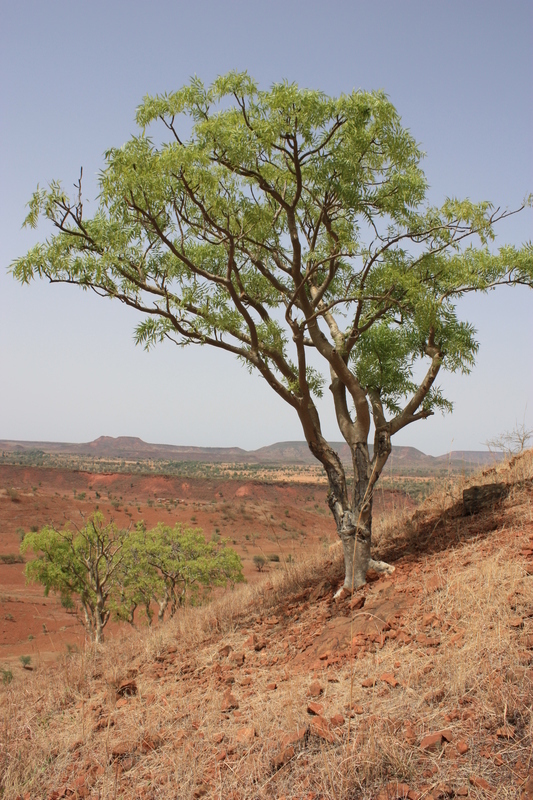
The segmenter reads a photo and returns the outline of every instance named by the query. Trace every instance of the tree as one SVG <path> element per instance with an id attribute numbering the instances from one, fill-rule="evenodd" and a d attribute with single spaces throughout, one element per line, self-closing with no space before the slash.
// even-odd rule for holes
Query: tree
<path id="1" fill-rule="evenodd" d="M 206 542 L 200 529 L 193 529 L 178 523 L 173 527 L 160 523 L 153 530 L 145 531 L 140 525 L 128 543 L 124 566 L 135 564 L 135 573 L 143 576 L 144 584 L 134 578 L 131 583 L 135 591 L 125 592 L 125 608 L 135 600 L 140 586 L 151 586 L 151 596 L 159 605 L 158 618 L 161 622 L 168 608 L 171 618 L 180 606 L 197 601 L 200 588 L 208 592 L 212 586 L 224 586 L 244 581 L 241 561 L 237 553 L 226 545 L 226 540 Z"/>
<path id="2" fill-rule="evenodd" d="M 58 530 L 51 526 L 46 526 L 38 532 L 26 534 L 21 546 L 22 553 L 31 549 L 37 557 L 26 564 L 26 580 L 40 583 L 44 586 L 46 596 L 51 591 L 58 593 L 64 603 L 71 601 L 73 595 L 78 595 L 83 610 L 85 627 L 89 636 L 97 642 L 103 641 L 103 632 L 111 614 L 110 597 L 122 559 L 122 552 L 128 531 L 120 531 L 113 522 L 105 525 L 103 515 L 97 512 L 87 522 L 86 526 L 81 529 L 70 527 Z"/>
<path id="3" fill-rule="evenodd" d="M 530 441 L 533 437 L 533 430 L 526 428 L 525 420 L 521 423 L 516 423 L 514 428 L 486 441 L 485 444 L 491 452 L 496 451 L 502 452 L 508 457 L 521 453 L 526 449 Z"/>
<path id="4" fill-rule="evenodd" d="M 145 315 L 136 329 L 136 342 L 148 348 L 166 338 L 181 346 L 200 344 L 231 353 L 264 378 L 278 396 L 295 410 L 310 450 L 326 470 L 329 485 L 328 502 L 344 547 L 346 589 L 362 586 L 369 566 L 388 567 L 371 561 L 372 494 L 391 449 L 391 437 L 406 426 L 452 407 L 435 382 L 441 370 L 469 373 L 478 348 L 473 326 L 458 319 L 455 301 L 468 292 L 532 282 L 532 248 L 507 246 L 491 253 L 495 223 L 515 212 L 496 209 L 489 203 L 447 199 L 440 208 L 428 206 L 420 150 L 384 93 L 360 91 L 334 98 L 284 82 L 262 92 L 246 73 L 230 73 L 206 89 L 197 78 L 175 93 L 145 98 L 136 115 L 142 131 L 119 149 L 108 150 L 100 181 L 100 205 L 93 219 L 85 219 L 80 178 L 77 195 L 70 199 L 58 181 L 33 193 L 26 224 L 34 227 L 42 215 L 57 229 L 55 235 L 12 264 L 14 277 L 24 283 L 39 277 L 78 285 L 131 306 Z M 351 494 L 342 461 L 323 436 L 316 401 L 328 381 L 340 432 L 352 451 L 353 479 Z M 166 139 L 160 144 L 146 135 L 146 127 L 159 122 Z M 367 443 L 374 424 L 372 457 Z"/>

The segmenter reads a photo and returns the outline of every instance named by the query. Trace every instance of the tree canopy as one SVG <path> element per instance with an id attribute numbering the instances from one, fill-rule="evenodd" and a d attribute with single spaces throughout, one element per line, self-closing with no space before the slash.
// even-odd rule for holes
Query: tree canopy
<path id="1" fill-rule="evenodd" d="M 364 574 L 368 565 L 372 490 L 390 452 L 390 437 L 407 425 L 452 406 L 435 381 L 440 371 L 469 373 L 478 348 L 473 325 L 458 318 L 456 300 L 468 292 L 488 290 L 498 285 L 533 284 L 533 252 L 531 244 L 492 249 L 495 223 L 513 213 L 484 202 L 447 198 L 439 208 L 426 203 L 427 182 L 421 167 L 422 152 L 384 92 L 357 91 L 335 98 L 284 81 L 263 92 L 246 73 L 229 73 L 206 88 L 197 78 L 174 93 L 145 98 L 136 114 L 141 131 L 122 147 L 109 150 L 101 173 L 99 207 L 92 219 L 84 216 L 82 188 L 70 199 L 58 181 L 34 193 L 26 223 L 34 227 L 42 215 L 56 228 L 55 234 L 12 265 L 13 275 L 23 283 L 38 278 L 76 284 L 122 302 L 144 313 L 136 329 L 136 341 L 148 348 L 166 338 L 181 346 L 201 344 L 230 352 L 262 376 L 283 400 L 295 409 L 311 451 L 324 465 L 330 485 L 329 502 L 339 532 L 349 548 L 356 534 L 364 544 Z M 315 400 L 329 383 L 340 432 L 353 451 L 355 491 L 349 499 L 343 465 L 323 437 Z M 374 422 L 374 455 L 370 460 L 367 443 Z"/>

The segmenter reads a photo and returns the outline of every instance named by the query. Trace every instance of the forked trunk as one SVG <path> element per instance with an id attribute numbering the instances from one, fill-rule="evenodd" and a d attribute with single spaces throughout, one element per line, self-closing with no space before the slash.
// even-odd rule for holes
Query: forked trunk
<path id="1" fill-rule="evenodd" d="M 392 572 L 394 568 L 382 562 L 374 561 L 371 556 L 373 488 L 385 464 L 391 449 L 389 436 L 376 435 L 375 439 L 373 459 L 370 458 L 367 442 L 357 442 L 350 446 L 352 456 L 353 478 L 351 497 L 349 492 L 344 468 L 338 456 L 324 439 L 317 446 L 310 443 L 310 449 L 325 467 L 329 483 L 328 504 L 335 520 L 337 532 L 344 548 L 345 576 L 343 589 L 352 592 L 365 584 L 368 571 L 371 567 L 379 571 Z"/>

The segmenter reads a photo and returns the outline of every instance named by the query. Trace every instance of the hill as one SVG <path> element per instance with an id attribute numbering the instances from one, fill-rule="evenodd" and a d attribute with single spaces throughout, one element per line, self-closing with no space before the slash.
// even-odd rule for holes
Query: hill
<path id="1" fill-rule="evenodd" d="M 316 461 L 304 441 L 281 442 L 250 451 L 235 447 L 223 448 L 181 446 L 147 443 L 136 437 L 112 437 L 102 436 L 91 442 L 82 444 L 30 441 L 0 440 L 0 451 L 21 455 L 36 452 L 60 455 L 87 456 L 95 458 L 143 460 L 155 459 L 168 461 L 218 463 L 253 464 L 316 465 Z M 418 470 L 428 474 L 441 471 L 445 468 L 454 471 L 471 471 L 482 465 L 491 464 L 501 460 L 501 455 L 483 451 L 454 451 L 438 457 L 429 456 L 415 448 L 402 446 L 393 446 L 389 468 L 406 473 Z M 345 442 L 333 442 L 332 445 L 346 463 L 351 463 L 350 451 Z"/>
<path id="2" fill-rule="evenodd" d="M 433 800 L 464 797 L 530 800 L 533 795 L 532 747 L 533 645 L 533 452 L 475 476 L 474 483 L 506 483 L 507 498 L 473 515 L 464 517 L 461 493 L 464 482 L 426 500 L 417 510 L 384 519 L 377 531 L 377 553 L 396 566 L 393 576 L 374 576 L 352 599 L 334 600 L 334 593 L 343 576 L 337 548 L 317 550 L 308 560 L 267 576 L 261 584 L 229 592 L 207 607 L 186 609 L 176 620 L 150 630 L 137 629 L 102 646 L 59 657 L 56 667 L 19 673 L 1 689 L 3 800 L 71 797 L 175 800 L 201 797 L 234 800 Z"/>

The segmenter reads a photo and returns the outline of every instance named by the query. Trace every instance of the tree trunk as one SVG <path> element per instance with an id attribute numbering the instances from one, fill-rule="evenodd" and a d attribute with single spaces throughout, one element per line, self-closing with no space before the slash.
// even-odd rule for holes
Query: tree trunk
<path id="1" fill-rule="evenodd" d="M 343 547 L 345 567 L 345 577 L 342 589 L 351 593 L 365 584 L 367 572 L 370 568 L 389 573 L 395 569 L 385 563 L 371 559 L 373 489 L 390 453 L 390 437 L 380 434 L 375 437 L 374 456 L 371 461 L 367 442 L 355 442 L 350 448 L 352 456 L 353 476 L 352 496 L 350 500 L 345 471 L 340 459 L 325 440 L 309 444 L 311 451 L 324 466 L 328 477 L 328 504 L 335 520 L 336 528 Z"/>

